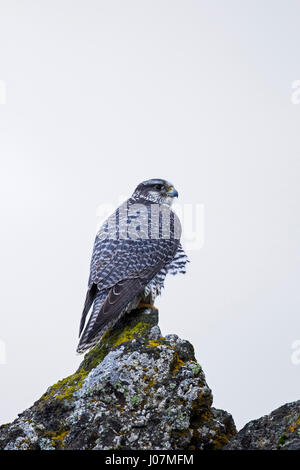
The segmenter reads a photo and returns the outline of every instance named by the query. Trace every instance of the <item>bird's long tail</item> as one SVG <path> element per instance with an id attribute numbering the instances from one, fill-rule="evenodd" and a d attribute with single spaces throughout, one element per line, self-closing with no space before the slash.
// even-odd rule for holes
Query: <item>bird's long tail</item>
<path id="1" fill-rule="evenodd" d="M 94 294 L 89 294 L 89 291 L 88 291 L 85 304 L 83 311 L 81 320 L 79 336 L 81 335 L 80 341 L 77 348 L 77 352 L 81 353 L 93 346 L 98 341 L 89 341 L 88 338 L 90 339 L 96 321 L 102 306 L 107 296 L 108 292 L 106 291 L 99 291 L 96 285 L 96 290 Z M 93 303 L 93 308 L 90 317 L 86 326 L 83 332 L 82 331 L 84 327 L 86 317 L 92 305 Z"/>
<path id="2" fill-rule="evenodd" d="M 96 284 L 92 284 L 92 285 L 88 290 L 86 296 L 85 302 L 81 318 L 79 332 L 79 338 L 84 328 L 84 327 L 87 315 L 97 295 L 98 290 Z"/>
<path id="3" fill-rule="evenodd" d="M 94 299 L 93 309 L 88 322 L 81 336 L 79 344 L 76 352 L 81 353 L 94 346 L 101 338 L 108 329 L 112 327 L 125 312 L 134 308 L 139 302 L 139 296 L 144 289 L 144 286 L 139 279 L 129 279 L 120 281 L 109 289 L 98 290 Z"/>

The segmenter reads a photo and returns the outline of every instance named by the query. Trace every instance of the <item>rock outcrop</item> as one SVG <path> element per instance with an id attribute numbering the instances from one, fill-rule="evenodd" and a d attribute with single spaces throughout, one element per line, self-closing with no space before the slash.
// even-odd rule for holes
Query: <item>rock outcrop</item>
<path id="1" fill-rule="evenodd" d="M 285 404 L 268 415 L 248 423 L 230 442 L 224 449 L 231 450 L 300 450 L 300 401 Z"/>
<path id="2" fill-rule="evenodd" d="M 163 337 L 158 326 L 158 313 L 154 309 L 135 310 L 111 330 L 107 332 L 98 345 L 85 355 L 84 359 L 77 371 L 49 388 L 43 396 L 13 422 L 0 427 L 0 449 L 31 449 L 35 450 L 64 449 L 173 449 L 181 450 L 220 449 L 237 433 L 230 413 L 212 408 L 212 394 L 207 384 L 201 367 L 196 361 L 192 345 L 173 334 Z"/>

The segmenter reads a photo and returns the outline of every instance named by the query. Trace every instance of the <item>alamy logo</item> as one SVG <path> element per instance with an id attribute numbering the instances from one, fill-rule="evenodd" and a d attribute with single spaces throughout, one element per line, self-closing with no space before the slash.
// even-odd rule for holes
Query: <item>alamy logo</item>
<path id="1" fill-rule="evenodd" d="M 191 251 L 202 249 L 204 242 L 204 204 L 174 204 L 173 208 L 176 215 L 171 212 L 169 208 L 163 209 L 158 209 L 158 205 L 154 204 L 149 207 L 138 204 L 131 205 L 129 209 L 123 204 L 114 212 L 114 204 L 102 204 L 97 207 L 97 227 L 98 235 L 102 238 L 125 239 L 129 238 L 134 239 L 140 238 L 145 239 L 149 238 L 154 239 L 162 238 L 166 239 L 175 238 L 181 238 L 184 248 Z M 182 228 L 182 235 L 181 233 L 179 220 L 181 220 Z"/>
<path id="2" fill-rule="evenodd" d="M 5 365 L 6 363 L 7 358 L 6 357 L 6 343 L 2 340 L 0 340 L 0 365 Z"/>
<path id="3" fill-rule="evenodd" d="M 300 80 L 296 80 L 292 82 L 292 86 L 291 103 L 296 105 L 300 104 Z"/>
<path id="4" fill-rule="evenodd" d="M 0 105 L 2 105 L 6 104 L 6 85 L 5 81 L 1 80 L 0 81 Z"/>
<path id="5" fill-rule="evenodd" d="M 291 346 L 293 350 L 292 354 L 291 355 L 291 361 L 293 365 L 299 365 L 300 363 L 300 340 L 295 340 L 292 344 Z"/>

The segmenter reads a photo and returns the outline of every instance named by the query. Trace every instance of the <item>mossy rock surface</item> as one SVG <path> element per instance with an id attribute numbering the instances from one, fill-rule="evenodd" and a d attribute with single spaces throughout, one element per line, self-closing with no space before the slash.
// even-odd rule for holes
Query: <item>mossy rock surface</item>
<path id="1" fill-rule="evenodd" d="M 158 326 L 158 313 L 155 309 L 135 310 L 127 315 L 111 330 L 106 333 L 99 344 L 86 354 L 77 371 L 73 374 L 51 386 L 33 406 L 22 413 L 13 423 L 0 427 L 0 449 L 52 450 L 71 449 L 179 449 L 185 450 L 202 449 L 221 449 L 237 433 L 231 415 L 221 410 L 217 410 L 212 407 L 212 396 L 201 367 L 195 359 L 193 346 L 175 335 L 162 336 Z"/>

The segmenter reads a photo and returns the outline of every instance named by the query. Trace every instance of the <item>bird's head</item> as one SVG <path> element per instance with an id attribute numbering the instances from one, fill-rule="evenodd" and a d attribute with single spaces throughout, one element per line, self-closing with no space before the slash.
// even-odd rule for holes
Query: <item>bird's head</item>
<path id="1" fill-rule="evenodd" d="M 165 180 L 161 179 L 151 179 L 143 182 L 138 185 L 134 192 L 132 198 L 142 200 L 158 204 L 166 204 L 170 206 L 172 204 L 174 197 L 178 197 L 178 192 L 171 183 Z"/>

